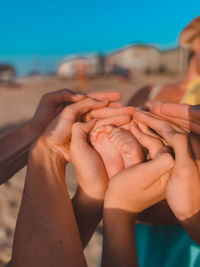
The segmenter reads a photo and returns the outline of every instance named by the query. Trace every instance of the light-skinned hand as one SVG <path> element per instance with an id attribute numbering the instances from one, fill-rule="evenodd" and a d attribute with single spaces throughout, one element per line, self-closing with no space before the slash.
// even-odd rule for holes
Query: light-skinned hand
<path id="1" fill-rule="evenodd" d="M 139 111 L 135 111 L 134 116 L 136 120 L 146 124 L 152 128 L 160 134 L 169 144 L 173 148 L 175 155 L 175 163 L 172 174 L 168 182 L 166 189 L 166 198 L 169 205 L 177 218 L 182 221 L 194 215 L 199 212 L 200 208 L 200 182 L 199 171 L 197 163 L 195 159 L 193 158 L 195 154 L 192 152 L 190 138 L 187 132 L 181 128 L 161 119 L 156 118 L 152 116 L 148 113 Z M 197 151 L 195 151 L 196 155 L 199 155 Z"/>

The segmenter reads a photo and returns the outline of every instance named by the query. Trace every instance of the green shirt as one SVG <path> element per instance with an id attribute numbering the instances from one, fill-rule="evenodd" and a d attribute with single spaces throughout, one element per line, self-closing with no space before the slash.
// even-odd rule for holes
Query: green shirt
<path id="1" fill-rule="evenodd" d="M 151 225 L 137 224 L 135 229 L 136 233 L 136 240 L 138 259 L 139 263 L 139 267 L 200 267 L 200 246 L 195 243 L 189 236 L 185 231 L 183 227 L 179 226 L 163 225 Z"/>

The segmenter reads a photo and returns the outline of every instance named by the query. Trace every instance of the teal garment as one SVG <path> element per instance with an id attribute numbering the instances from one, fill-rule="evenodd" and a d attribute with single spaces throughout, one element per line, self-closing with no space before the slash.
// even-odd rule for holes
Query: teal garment
<path id="1" fill-rule="evenodd" d="M 137 224 L 135 230 L 136 236 L 137 256 L 138 254 L 139 267 L 200 267 L 200 248 L 189 236 L 182 227 L 178 226 L 160 225 L 151 225 Z"/>

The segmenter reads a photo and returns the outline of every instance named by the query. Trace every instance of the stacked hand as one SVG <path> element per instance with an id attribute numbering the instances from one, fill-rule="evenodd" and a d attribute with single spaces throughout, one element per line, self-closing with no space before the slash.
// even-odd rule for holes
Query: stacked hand
<path id="1" fill-rule="evenodd" d="M 179 220 L 183 220 L 192 216 L 198 212 L 200 208 L 200 196 L 199 192 L 200 188 L 200 184 L 198 164 L 198 158 L 200 151 L 199 141 L 193 136 L 188 135 L 188 134 L 185 130 L 162 119 L 156 117 L 144 112 L 139 111 L 135 111 L 134 116 L 137 120 L 149 125 L 149 126 L 157 131 L 157 133 L 163 137 L 173 149 L 175 154 L 175 164 L 170 178 L 166 188 L 166 198 L 171 208 L 176 216 Z"/>

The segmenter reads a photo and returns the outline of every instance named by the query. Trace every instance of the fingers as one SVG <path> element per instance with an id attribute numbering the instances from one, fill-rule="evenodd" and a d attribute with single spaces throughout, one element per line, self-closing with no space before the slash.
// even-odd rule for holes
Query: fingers
<path id="1" fill-rule="evenodd" d="M 159 136 L 151 130 L 150 129 L 148 126 L 143 123 L 139 122 L 138 123 L 137 125 L 140 130 L 145 134 L 153 137 L 158 138 Z"/>
<path id="2" fill-rule="evenodd" d="M 63 110 L 61 116 L 62 116 L 66 119 L 71 120 L 75 120 L 81 115 L 93 109 L 103 108 L 103 107 L 107 106 L 109 102 L 106 100 L 102 101 L 96 100 L 88 97 L 79 102 L 68 106 Z"/>
<path id="3" fill-rule="evenodd" d="M 56 104 L 60 104 L 66 102 L 77 102 L 85 98 L 85 95 L 75 93 L 68 89 L 61 89 L 61 90 L 46 94 L 43 98 L 44 98 L 44 100 L 48 102 L 52 102 Z"/>
<path id="4" fill-rule="evenodd" d="M 149 126 L 153 129 L 160 135 L 162 136 L 162 129 L 164 126 L 169 124 L 170 126 L 170 123 L 161 118 L 157 117 L 154 115 L 150 114 L 150 113 L 138 110 L 135 110 L 134 112 L 134 116 L 133 116 L 136 121 L 141 122 Z M 173 125 L 173 128 L 177 130 L 179 132 L 185 133 L 186 131 L 178 126 L 177 125 Z"/>
<path id="5" fill-rule="evenodd" d="M 152 103 L 150 104 L 148 104 L 148 106 L 153 113 L 160 116 L 164 115 L 169 116 L 175 118 L 184 119 L 188 120 L 190 118 L 189 111 L 189 105 L 184 104 L 166 103 L 157 105 L 153 105 Z"/>
<path id="6" fill-rule="evenodd" d="M 140 130 L 134 122 L 131 122 L 130 126 L 130 130 L 132 133 L 136 138 L 141 145 L 148 149 L 150 157 L 150 158 L 154 158 L 160 149 L 163 148 L 163 144 L 159 139 L 152 136 L 148 135 Z"/>
<path id="7" fill-rule="evenodd" d="M 104 119 L 98 120 L 95 126 L 95 129 L 102 126 L 107 125 L 111 125 L 118 126 L 118 127 L 126 124 L 130 122 L 131 118 L 130 116 L 126 115 L 118 115 L 120 116 L 115 116 L 110 118 L 106 118 Z"/>
<path id="8" fill-rule="evenodd" d="M 111 102 L 110 104 L 109 102 L 109 107 L 111 107 L 118 108 L 123 106 L 121 103 L 117 102 Z"/>
<path id="9" fill-rule="evenodd" d="M 125 169 L 126 173 L 125 177 L 132 179 L 133 177 L 140 180 L 142 179 L 141 188 L 146 189 L 153 185 L 156 181 L 160 179 L 161 177 L 172 169 L 174 165 L 174 161 L 172 157 L 169 153 L 161 153 L 161 154 L 157 156 L 153 159 L 144 163 L 138 164 L 140 165 L 135 166 Z"/>
<path id="10" fill-rule="evenodd" d="M 133 113 L 133 107 L 121 107 L 117 108 L 113 107 L 107 107 L 105 108 L 104 108 L 96 110 L 92 110 L 90 113 L 91 118 L 97 118 L 99 119 L 106 118 L 118 115 L 130 115 L 130 117 Z"/>
<path id="11" fill-rule="evenodd" d="M 138 123 L 141 122 L 144 124 L 148 125 L 149 126 L 153 129 L 160 134 L 161 132 L 161 131 L 163 124 L 163 120 L 154 116 L 153 117 L 150 113 L 138 110 L 134 110 L 133 117 Z"/>
<path id="12" fill-rule="evenodd" d="M 108 100 L 112 102 L 115 101 L 119 101 L 121 98 L 121 94 L 118 92 L 91 92 L 93 93 L 89 93 L 88 96 L 95 99 L 100 100 Z"/>
<path id="13" fill-rule="evenodd" d="M 167 184 L 170 177 L 170 173 L 168 172 L 167 172 L 157 180 L 156 181 L 154 184 L 147 189 L 148 191 L 148 193 L 151 199 L 155 199 L 155 202 L 153 203 L 157 203 L 165 198 L 165 193 Z"/>
<path id="14" fill-rule="evenodd" d="M 95 124 L 96 120 L 92 120 L 90 121 L 85 123 L 77 122 L 73 124 L 72 131 L 72 137 L 71 142 L 72 144 L 76 144 L 77 146 L 81 143 L 85 143 L 88 144 L 87 139 L 87 135 L 93 128 Z"/>
<path id="15" fill-rule="evenodd" d="M 152 112 L 157 115 L 166 119 L 182 127 L 195 132 L 199 134 L 200 132 L 200 105 L 192 106 L 184 104 L 165 103 L 165 104 L 156 105 L 152 105 L 152 104 L 149 106 L 151 111 Z"/>
<path id="16" fill-rule="evenodd" d="M 192 159 L 192 155 L 190 146 L 189 137 L 186 133 L 182 133 L 178 132 L 168 123 L 169 124 L 165 124 L 162 130 L 162 134 L 164 137 L 173 148 L 175 152 L 176 162 L 181 165 L 183 166 L 191 161 L 193 161 Z"/>

